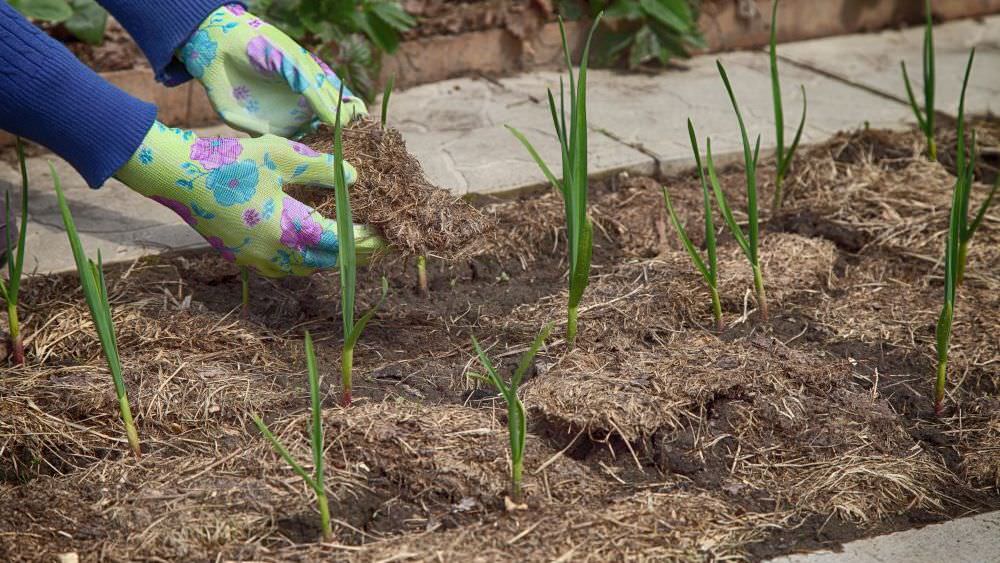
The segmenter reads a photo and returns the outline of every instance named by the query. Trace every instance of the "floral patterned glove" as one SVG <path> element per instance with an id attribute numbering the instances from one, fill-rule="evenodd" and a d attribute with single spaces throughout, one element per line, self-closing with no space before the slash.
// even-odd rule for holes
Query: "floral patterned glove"
<path id="1" fill-rule="evenodd" d="M 337 223 L 321 216 L 311 208 L 284 193 L 282 187 L 285 182 L 333 188 L 334 160 L 331 155 L 317 152 L 302 144 L 272 134 L 253 139 L 201 138 L 191 131 L 169 128 L 156 122 L 130 160 L 117 172 L 116 177 L 134 190 L 170 208 L 197 231 L 228 260 L 250 267 L 265 276 L 308 275 L 318 270 L 335 267 L 338 256 Z M 358 260 L 363 261 L 386 245 L 366 227 L 355 225 Z M 349 184 L 356 178 L 356 171 L 345 162 L 345 174 Z"/>
<path id="2" fill-rule="evenodd" d="M 255 17 L 238 4 L 232 4 L 216 9 L 176 53 L 191 75 L 202 83 L 214 108 L 228 125 L 253 135 L 270 133 L 285 137 L 292 137 L 307 132 L 313 126 L 315 119 L 332 125 L 335 121 L 341 81 L 325 63 L 304 49 L 280 30 Z M 342 122 L 350 122 L 356 114 L 367 114 L 365 104 L 345 89 Z"/>

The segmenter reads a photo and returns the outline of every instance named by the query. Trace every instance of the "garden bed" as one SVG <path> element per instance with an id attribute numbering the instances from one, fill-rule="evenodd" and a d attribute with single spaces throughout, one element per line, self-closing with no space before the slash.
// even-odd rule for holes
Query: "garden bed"
<path id="1" fill-rule="evenodd" d="M 429 260 L 430 294 L 417 293 L 413 263 L 389 258 L 359 275 L 363 305 L 376 300 L 380 275 L 388 275 L 392 292 L 355 350 L 355 405 L 337 408 L 340 324 L 337 276 L 253 282 L 250 320 L 239 320 L 240 272 L 213 254 L 161 256 L 109 269 L 108 281 L 131 398 L 145 452 L 141 462 L 131 458 L 118 421 L 114 394 L 74 275 L 31 278 L 25 297 L 30 366 L 0 375 L 0 560 L 51 560 L 54 553 L 78 552 L 84 560 L 313 560 L 321 555 L 346 560 L 475 560 L 757 559 L 1000 508 L 1000 225 L 994 213 L 976 236 L 957 312 L 946 413 L 933 415 L 934 328 L 943 295 L 941 257 L 954 178 L 944 166 L 922 159 L 918 134 L 871 131 L 845 134 L 801 154 L 787 184 L 786 207 L 767 221 L 761 248 L 773 319 L 761 323 L 752 307 L 750 270 L 732 238 L 720 238 L 720 286 L 727 329 L 713 334 L 708 294 L 667 220 L 657 180 L 619 176 L 592 186 L 595 245 L 593 279 L 582 304 L 578 348 L 567 352 L 558 326 L 522 388 L 529 419 L 525 479 L 526 509 L 507 510 L 506 409 L 494 394 L 471 387 L 465 375 L 477 369 L 470 342 L 472 334 L 508 369 L 545 321 L 564 321 L 566 291 L 561 202 L 554 194 L 479 203 L 500 219 L 496 234 L 473 260 L 447 264 Z M 308 399 L 301 339 L 306 328 L 316 338 L 325 395 L 326 459 L 336 542 L 321 546 L 308 491 L 261 437 L 249 417 L 259 412 L 299 459 L 308 459 Z M 691 227 L 700 221 L 702 194 L 691 173 L 665 179 L 680 217 Z M 720 177 L 735 209 L 742 208 L 742 170 L 731 167 Z M 766 202 L 774 166 L 761 166 Z"/>

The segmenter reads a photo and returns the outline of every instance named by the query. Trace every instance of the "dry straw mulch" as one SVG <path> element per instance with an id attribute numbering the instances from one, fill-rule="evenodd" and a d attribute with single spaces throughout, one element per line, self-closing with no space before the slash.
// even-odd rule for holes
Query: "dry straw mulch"
<path id="1" fill-rule="evenodd" d="M 443 259 L 455 259 L 472 255 L 483 238 L 490 234 L 495 225 L 491 219 L 465 201 L 429 183 L 417 159 L 407 151 L 405 142 L 398 131 L 389 127 L 383 129 L 378 122 L 363 116 L 344 129 L 344 158 L 358 171 L 358 179 L 349 192 L 354 223 L 373 226 L 396 251 L 414 255 L 430 255 Z M 288 191 L 329 218 L 336 218 L 335 196 L 331 190 L 315 190 L 300 186 L 289 185 Z M 323 127 L 301 140 L 314 150 L 333 154 L 333 130 Z"/>
<path id="2" fill-rule="evenodd" d="M 340 322 L 335 275 L 283 281 L 253 280 L 253 323 L 235 320 L 240 284 L 238 270 L 209 255 L 146 260 L 108 274 L 127 381 L 145 450 L 141 462 L 127 456 L 108 375 L 73 276 L 33 279 L 25 291 L 30 366 L 0 373 L 0 561 L 35 561 L 73 550 L 86 559 L 315 561 L 320 560 L 684 560 L 763 559 L 780 553 L 1000 507 L 1000 326 L 1000 221 L 993 211 L 973 244 L 954 334 L 947 413 L 940 419 L 929 414 L 934 332 L 942 292 L 940 254 L 953 179 L 944 166 L 923 159 L 918 136 L 869 131 L 850 133 L 803 152 L 788 183 L 788 205 L 775 217 L 766 212 L 761 251 L 774 319 L 758 323 L 746 261 L 727 234 L 719 238 L 725 332 L 713 334 L 707 294 L 666 217 L 657 179 L 618 177 L 593 188 L 594 272 L 582 308 L 578 349 L 566 352 L 559 325 L 522 388 L 530 423 L 525 471 L 526 511 L 505 509 L 508 450 L 504 405 L 495 394 L 471 386 L 465 375 L 475 367 L 469 336 L 476 335 L 505 373 L 544 321 L 563 319 L 566 294 L 562 202 L 553 194 L 483 204 L 476 212 L 499 224 L 498 236 L 481 241 L 475 260 L 430 263 L 432 295 L 417 296 L 405 261 L 389 258 L 361 276 L 360 302 L 377 299 L 378 279 L 386 273 L 394 290 L 360 342 L 356 358 L 357 404 L 348 411 L 336 407 Z M 314 333 L 324 382 L 326 458 L 336 542 L 319 545 L 313 495 L 279 458 L 248 419 L 259 412 L 299 460 L 310 459 L 301 331 Z M 696 177 L 684 174 L 664 180 L 696 244 L 701 244 L 701 193 Z M 741 169 L 719 171 L 735 210 L 743 206 Z M 765 193 L 773 181 L 773 166 L 761 166 Z"/>

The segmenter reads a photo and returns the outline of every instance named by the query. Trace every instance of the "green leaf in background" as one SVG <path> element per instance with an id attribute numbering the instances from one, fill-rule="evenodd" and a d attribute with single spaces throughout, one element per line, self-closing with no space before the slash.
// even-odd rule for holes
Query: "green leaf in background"
<path id="1" fill-rule="evenodd" d="M 65 21 L 73 16 L 73 10 L 66 0 L 9 0 L 9 4 L 18 11 L 28 18 L 49 22 L 58 23 Z"/>
<path id="2" fill-rule="evenodd" d="M 381 54 L 395 52 L 401 41 L 401 33 L 416 25 L 416 20 L 405 11 L 399 0 L 249 0 L 249 10 L 276 26 L 327 61 L 339 76 L 355 94 L 370 102 L 376 93 L 376 79 L 381 71 Z"/>
<path id="3" fill-rule="evenodd" d="M 63 25 L 77 38 L 89 44 L 97 45 L 102 42 L 107 24 L 108 12 L 93 0 L 72 0 L 73 15 Z"/>
<path id="4" fill-rule="evenodd" d="M 684 33 L 690 28 L 691 20 L 691 14 L 684 0 L 640 0 L 640 5 L 645 13 L 656 20 L 674 30 L 679 32 Z"/>

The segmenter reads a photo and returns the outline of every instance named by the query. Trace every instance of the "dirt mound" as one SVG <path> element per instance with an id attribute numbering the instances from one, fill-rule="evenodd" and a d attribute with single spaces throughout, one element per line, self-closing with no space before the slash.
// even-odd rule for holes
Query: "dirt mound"
<path id="1" fill-rule="evenodd" d="M 706 335 L 671 340 L 668 351 L 649 353 L 632 350 L 611 357 L 605 352 L 598 357 L 580 350 L 525 388 L 525 403 L 553 425 L 584 432 L 598 440 L 618 440 L 619 450 L 640 460 L 652 460 L 662 471 L 689 478 L 703 487 L 745 488 L 776 500 L 777 509 L 792 509 L 806 513 L 837 514 L 846 521 L 875 521 L 908 508 L 939 509 L 949 500 L 938 491 L 949 478 L 947 470 L 924 452 L 911 450 L 913 443 L 901 419 L 885 400 L 843 380 L 851 376 L 848 362 L 826 360 L 785 347 L 780 341 L 762 335 L 730 343 Z"/>
<path id="2" fill-rule="evenodd" d="M 402 136 L 393 128 L 383 129 L 378 122 L 368 118 L 360 118 L 344 129 L 344 158 L 356 168 L 359 176 L 350 191 L 351 208 L 355 223 L 371 225 L 397 250 L 414 255 L 430 255 L 445 259 L 454 259 L 474 253 L 476 243 L 493 229 L 495 221 L 460 198 L 432 185 L 426 178 L 418 161 L 407 150 Z M 327 217 L 336 219 L 335 197 L 332 191 L 289 185 L 286 190 Z M 333 153 L 332 129 L 323 127 L 301 140 L 316 151 Z"/>

